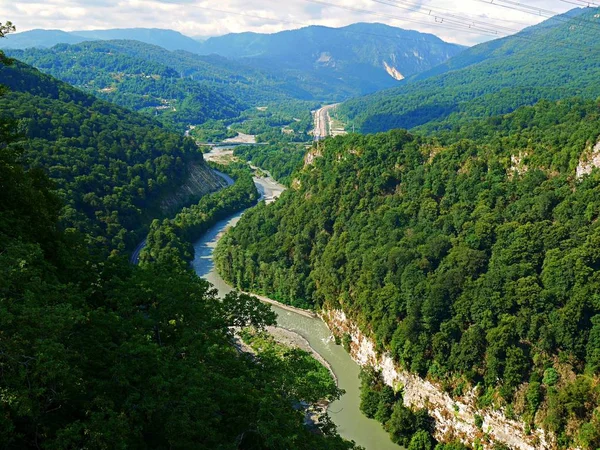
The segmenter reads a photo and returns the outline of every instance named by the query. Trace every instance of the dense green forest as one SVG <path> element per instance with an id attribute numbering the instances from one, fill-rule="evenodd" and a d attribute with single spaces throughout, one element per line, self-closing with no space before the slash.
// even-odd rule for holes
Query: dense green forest
<path id="1" fill-rule="evenodd" d="M 306 430 L 303 413 L 292 408 L 299 401 L 314 402 L 323 398 L 333 399 L 340 394 L 331 383 L 315 383 L 315 363 L 307 364 L 307 355 L 301 352 L 276 353 L 268 350 L 252 358 L 239 353 L 232 344 L 231 325 L 253 325 L 259 328 L 274 321 L 274 314 L 254 298 L 233 294 L 219 302 L 210 286 L 186 268 L 158 263 L 135 267 L 115 258 L 100 260 L 88 253 L 80 234 L 57 227 L 60 199 L 48 189 L 50 182 L 39 170 L 24 171 L 4 145 L 0 153 L 0 266 L 0 360 L 3 399 L 0 403 L 0 439 L 5 449 L 64 448 L 285 449 L 349 449 L 351 445 L 342 441 L 325 421 L 322 435 Z"/>
<path id="2" fill-rule="evenodd" d="M 23 60 L 45 72 L 81 87 L 97 89 L 97 85 L 120 87 L 130 98 L 120 94 L 118 90 L 114 93 L 106 92 L 99 94 L 109 96 L 110 100 L 121 102 L 136 100 L 138 105 L 142 104 L 137 95 L 143 92 L 144 87 L 152 88 L 151 96 L 168 99 L 170 94 L 184 95 L 195 90 L 215 96 L 214 117 L 217 118 L 219 111 L 227 112 L 227 106 L 222 100 L 230 100 L 229 108 L 261 106 L 273 102 L 285 102 L 292 99 L 311 100 L 313 95 L 292 78 L 275 75 L 271 71 L 258 69 L 217 55 L 202 56 L 183 51 L 170 51 L 161 47 L 136 41 L 116 40 L 118 41 L 84 42 L 74 45 L 60 44 L 50 49 L 7 50 L 8 55 Z M 148 72 L 158 72 L 153 75 L 165 75 L 159 80 L 148 80 L 139 76 L 125 77 L 126 74 L 137 75 L 141 74 L 152 75 Z M 85 73 L 85 67 L 97 67 L 97 73 Z M 205 113 L 211 112 L 211 105 L 204 105 Z M 165 87 L 165 92 L 161 93 L 160 87 Z"/>
<path id="3" fill-rule="evenodd" d="M 275 321 L 274 312 L 257 300 L 245 295 L 231 294 L 219 301 L 212 287 L 183 264 L 148 263 L 140 267 L 129 265 L 124 258 L 90 253 L 86 240 L 99 238 L 95 230 L 64 228 L 63 200 L 79 194 L 74 185 L 51 182 L 45 173 L 53 168 L 45 159 L 32 159 L 31 147 L 40 137 L 18 134 L 19 123 L 6 115 L 21 102 L 25 108 L 40 108 L 38 114 L 27 117 L 29 129 L 76 141 L 107 134 L 97 116 L 103 116 L 117 134 L 131 131 L 160 130 L 157 124 L 101 102 L 86 105 L 90 98 L 18 64 L 12 70 L 2 69 L 1 76 L 15 88 L 39 90 L 47 101 L 28 92 L 3 93 L 0 123 L 0 348 L 0 441 L 5 449 L 127 448 L 152 449 L 351 449 L 353 445 L 342 440 L 327 420 L 317 425 L 319 433 L 311 432 L 304 424 L 304 412 L 296 405 L 337 398 L 341 393 L 307 353 L 262 345 L 251 355 L 237 351 L 231 326 L 250 326 L 259 330 Z M 131 134 L 116 141 L 120 152 L 148 156 L 151 151 L 164 151 L 169 158 L 168 135 L 159 133 L 142 148 L 137 147 Z M 61 156 L 66 141 L 44 138 L 43 157 Z M 76 135 L 69 113 L 77 114 L 95 133 Z M 101 177 L 105 168 L 98 162 L 90 165 L 96 177 Z M 115 171 L 102 182 L 120 181 L 120 172 Z M 120 207 L 117 201 L 131 198 L 114 195 L 114 208 Z M 73 150 L 68 165 L 77 163 Z M 128 166 L 114 157 L 111 164 Z M 0 36 L 9 28 L 0 24 Z"/>
<path id="4" fill-rule="evenodd" d="M 43 168 L 54 182 L 65 206 L 60 217 L 64 227 L 73 227 L 85 233 L 88 238 L 107 250 L 125 251 L 132 248 L 140 241 L 152 219 L 163 215 L 161 201 L 180 186 L 193 165 L 206 172 L 205 192 L 219 188 L 222 182 L 205 166 L 200 152 L 192 140 L 170 132 L 154 120 L 97 99 L 19 62 L 9 67 L 0 67 L 0 80 L 12 90 L 0 98 L 0 118 L 18 120 L 19 147 L 28 166 Z"/>
<path id="5" fill-rule="evenodd" d="M 255 135 L 258 143 L 275 143 L 308 142 L 312 140 L 309 134 L 313 127 L 313 119 L 311 111 L 320 108 L 320 103 L 295 100 L 280 104 L 269 104 L 265 106 L 244 111 L 232 125 L 231 129 L 247 134 Z"/>
<path id="6" fill-rule="evenodd" d="M 234 149 L 234 156 L 242 159 L 260 168 L 269 172 L 274 179 L 287 186 L 290 186 L 292 179 L 292 174 L 297 170 L 301 168 L 306 152 L 306 144 L 290 144 L 276 143 L 278 144 L 247 146 L 239 146 Z"/>
<path id="7" fill-rule="evenodd" d="M 376 132 L 399 128 L 410 129 L 424 125 L 423 130 L 430 132 L 441 127 L 445 128 L 466 123 L 474 119 L 508 113 L 523 105 L 532 105 L 542 99 L 556 100 L 573 96 L 595 99 L 600 95 L 600 87 L 595 81 L 600 74 L 600 47 L 596 31 L 600 23 L 596 16 L 600 10 L 596 8 L 577 9 L 558 19 L 553 19 L 509 37 L 481 44 L 471 48 L 451 59 L 446 63 L 405 82 L 403 86 L 347 101 L 338 108 L 339 113 L 363 132 Z"/>
<path id="8" fill-rule="evenodd" d="M 50 49 L 31 49 L 8 52 L 10 55 L 70 84 L 85 90 L 96 96 L 124 107 L 158 116 L 160 120 L 183 130 L 189 125 L 201 124 L 210 119 L 224 119 L 238 116 L 242 109 L 239 101 L 221 93 L 220 89 L 184 77 L 176 70 L 158 61 L 151 61 L 119 51 L 125 44 L 135 48 L 140 44 L 123 42 L 116 45 L 110 42 L 87 42 L 77 45 L 60 44 Z"/>
<path id="9" fill-rule="evenodd" d="M 233 185 L 218 192 L 205 196 L 195 205 L 185 208 L 172 219 L 154 220 L 151 225 L 146 244 L 140 255 L 140 264 L 145 264 L 157 262 L 174 265 L 180 264 L 187 266 L 194 258 L 193 242 L 218 221 L 227 217 L 233 213 L 250 207 L 258 200 L 259 194 L 253 180 L 253 175 L 249 168 L 243 166 L 236 168 L 220 167 L 221 170 L 228 171 L 237 179 Z"/>
<path id="10" fill-rule="evenodd" d="M 215 120 L 210 120 L 198 126 L 192 127 L 189 134 L 196 139 L 199 144 L 208 143 L 219 143 L 225 139 L 235 137 L 240 133 L 254 135 L 258 143 L 283 144 L 307 142 L 313 140 L 309 133 L 313 126 L 313 117 L 311 111 L 320 108 L 320 103 L 300 100 L 290 100 L 283 103 L 269 103 L 262 106 L 246 109 L 233 119 Z"/>
<path id="11" fill-rule="evenodd" d="M 435 380 L 457 398 L 477 386 L 479 407 L 503 408 L 509 417 L 520 417 L 531 427 L 542 427 L 555 433 L 561 448 L 574 444 L 585 450 L 600 447 L 600 293 L 599 263 L 600 170 L 579 178 L 575 174 L 581 158 L 589 161 L 600 134 L 600 104 L 576 99 L 554 103 L 546 101 L 505 116 L 475 122 L 434 138 L 420 137 L 401 130 L 367 136 L 353 135 L 325 140 L 314 164 L 293 175 L 299 181 L 273 205 L 254 208 L 222 239 L 216 250 L 216 265 L 224 278 L 243 290 L 258 292 L 302 308 L 343 308 L 376 343 L 379 350 L 387 350 L 400 366 Z"/>

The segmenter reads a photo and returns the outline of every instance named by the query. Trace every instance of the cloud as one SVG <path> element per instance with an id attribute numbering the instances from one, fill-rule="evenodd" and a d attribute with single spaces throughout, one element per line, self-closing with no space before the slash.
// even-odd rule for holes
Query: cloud
<path id="1" fill-rule="evenodd" d="M 469 45 L 502 36 L 544 20 L 542 17 L 488 4 L 483 0 L 257 0 L 17 0 L 0 0 L 0 21 L 12 20 L 20 32 L 36 28 L 57 29 L 68 31 L 97 29 L 142 27 L 174 29 L 190 36 L 212 36 L 235 32 L 251 31 L 269 33 L 314 24 L 337 27 L 357 22 L 380 22 L 399 27 L 435 34 L 448 41 Z M 559 0 L 527 0 L 529 5 L 561 13 L 573 6 Z M 471 29 L 464 29 L 467 22 L 471 22 Z"/>

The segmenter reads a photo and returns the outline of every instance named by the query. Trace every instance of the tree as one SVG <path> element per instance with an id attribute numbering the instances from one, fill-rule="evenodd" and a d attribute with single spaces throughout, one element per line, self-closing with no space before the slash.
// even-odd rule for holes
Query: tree
<path id="1" fill-rule="evenodd" d="M 435 443 L 431 435 L 427 431 L 423 430 L 418 430 L 412 437 L 408 446 L 408 450 L 433 450 Z"/>
<path id="2" fill-rule="evenodd" d="M 3 38 L 8 34 L 16 31 L 16 27 L 9 21 L 3 23 L 0 22 L 0 38 Z M 4 52 L 0 51 L 0 64 L 2 64 L 6 65 L 11 63 L 11 60 L 5 56 Z"/>
<path id="3" fill-rule="evenodd" d="M 399 445 L 408 446 L 412 436 L 417 430 L 415 424 L 415 417 L 413 412 L 402 404 L 402 402 L 395 402 L 393 410 L 390 420 L 386 423 L 386 430 L 390 433 L 392 441 L 399 444 Z"/>

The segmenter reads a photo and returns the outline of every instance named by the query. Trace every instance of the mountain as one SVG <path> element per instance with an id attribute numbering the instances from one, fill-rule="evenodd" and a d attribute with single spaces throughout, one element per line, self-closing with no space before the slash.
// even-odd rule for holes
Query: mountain
<path id="1" fill-rule="evenodd" d="M 10 67 L 0 66 L 0 81 L 11 90 L 0 98 L 0 120 L 17 122 L 21 140 L 15 145 L 23 150 L 23 157 L 29 167 L 43 169 L 55 184 L 65 205 L 61 214 L 62 226 L 79 230 L 104 252 L 124 253 L 136 246 L 142 239 L 152 219 L 165 215 L 197 200 L 201 196 L 222 186 L 224 182 L 206 166 L 201 153 L 193 141 L 168 130 L 154 119 L 108 103 L 40 72 L 30 66 L 17 62 Z"/>
<path id="2" fill-rule="evenodd" d="M 473 413 L 469 420 L 474 430 L 481 429 L 486 414 L 519 418 L 525 423 L 514 429 L 545 430 L 548 444 L 538 442 L 529 431 L 521 432 L 523 445 L 515 445 L 505 428 L 484 424 L 488 448 L 597 449 L 600 444 L 598 373 L 600 369 L 600 197 L 600 111 L 597 101 L 569 99 L 555 103 L 544 101 L 508 115 L 470 122 L 452 131 L 426 138 L 400 130 L 368 135 L 354 134 L 328 139 L 313 147 L 303 169 L 295 173 L 292 188 L 273 205 L 262 205 L 247 212 L 216 247 L 216 268 L 229 283 L 243 291 L 255 292 L 286 303 L 346 317 L 337 337 L 363 359 L 366 351 L 390 355 L 404 379 L 413 384 L 417 374 L 438 390 L 430 398 L 442 398 L 430 412 L 438 418 L 436 437 L 454 438 L 463 434 L 465 415 L 460 415 L 460 431 L 448 425 L 447 416 L 453 414 L 451 398 L 467 404 Z M 393 386 L 385 386 L 377 372 L 364 374 L 361 410 L 383 423 L 394 441 L 408 448 L 434 448 L 408 445 L 420 428 L 410 423 L 417 416 L 427 431 L 435 427 L 421 411 L 406 411 L 401 394 L 395 398 Z M 404 400 L 414 407 L 429 404 L 430 390 L 426 400 L 406 383 Z M 374 344 L 358 339 L 353 322 Z M 460 438 L 470 446 L 475 438 L 468 432 Z M 392 371 L 386 359 L 385 372 L 389 385 Z"/>
<path id="3" fill-rule="evenodd" d="M 311 26 L 297 30 L 287 31 L 272 34 L 242 33 L 209 38 L 200 45 L 200 54 L 215 54 L 243 61 L 255 67 L 265 68 L 291 76 L 306 76 L 317 84 L 325 81 L 345 95 L 369 92 L 396 85 L 399 80 L 429 69 L 445 61 L 463 50 L 462 46 L 447 43 L 433 35 L 400 29 L 381 24 L 358 23 L 342 28 L 331 28 L 319 26 Z"/>
<path id="4" fill-rule="evenodd" d="M 68 83 L 121 106 L 158 116 L 162 121 L 175 124 L 179 129 L 184 129 L 189 125 L 199 125 L 210 119 L 225 119 L 235 117 L 242 111 L 240 101 L 223 93 L 221 87 L 184 77 L 180 72 L 163 64 L 160 57 L 152 61 L 136 55 L 135 51 L 124 52 L 120 51 L 124 46 L 130 49 L 141 48 L 143 53 L 148 54 L 155 50 L 167 52 L 161 48 L 133 41 L 96 41 L 72 45 L 60 44 L 50 49 L 8 50 L 6 53 Z M 206 65 L 206 76 L 221 72 L 223 70 Z"/>
<path id="5" fill-rule="evenodd" d="M 0 306 L 2 397 L 0 404 L 0 441 L 5 450 L 45 448 L 219 449 L 254 448 L 349 450 L 357 447 L 339 437 L 325 415 L 308 428 L 303 405 L 334 401 L 342 395 L 328 369 L 307 352 L 280 344 L 260 331 L 276 322 L 276 314 L 258 299 L 234 293 L 220 299 L 211 285 L 196 275 L 187 264 L 155 261 L 136 266 L 119 257 L 111 236 L 122 242 L 129 234 L 122 219 L 130 219 L 152 205 L 169 183 L 177 184 L 186 162 L 203 159 L 192 141 L 164 132 L 156 122 L 91 97 L 18 62 L 11 68 L 0 67 L 0 79 L 13 89 L 8 95 L 3 87 L 0 97 Z M 235 185 L 203 200 L 194 211 L 194 226 L 236 205 L 236 191 L 246 203 L 254 199 L 239 192 L 237 180 Z M 252 355 L 237 348 L 233 325 L 249 329 L 246 341 Z M 82 215 L 105 229 L 72 228 Z M 247 171 L 244 184 L 258 197 L 251 173 Z M 175 223 L 166 231 L 173 233 L 187 221 Z"/>
<path id="6" fill-rule="evenodd" d="M 70 44 L 76 44 L 89 39 L 71 33 L 59 30 L 49 30 L 37 29 L 29 31 L 7 35 L 0 43 L 0 48 L 5 49 L 45 48 L 51 47 L 57 44 L 63 43 Z"/>
<path id="7" fill-rule="evenodd" d="M 428 128 L 434 128 L 438 122 L 446 121 L 447 126 L 459 121 L 511 112 L 520 106 L 533 104 L 542 98 L 555 99 L 578 95 L 588 98 L 596 98 L 600 93 L 600 86 L 594 80 L 600 76 L 600 44 L 594 35 L 600 25 L 597 8 L 577 9 L 511 36 L 472 47 L 439 66 L 405 81 L 402 86 L 363 97 L 350 100 L 339 107 L 338 111 L 363 132 L 374 132 L 397 128 L 409 129 L 433 122 Z"/>
<path id="8" fill-rule="evenodd" d="M 432 68 L 462 51 L 464 47 L 447 43 L 432 35 L 376 24 L 359 23 L 343 28 L 333 28 L 314 26 L 272 34 L 242 33 L 210 38 L 201 43 L 171 30 L 147 29 L 126 29 L 86 31 L 68 33 L 40 32 L 27 32 L 15 34 L 3 44 L 3 48 L 20 49 L 32 47 L 49 47 L 57 43 L 76 44 L 87 39 L 137 41 L 174 51 L 169 55 L 162 53 L 163 60 L 157 60 L 158 50 L 140 50 L 153 54 L 154 61 L 174 67 L 178 65 L 216 64 L 238 71 L 237 76 L 254 80 L 254 85 L 261 86 L 266 94 L 275 90 L 289 92 L 292 97 L 307 100 L 337 101 L 399 85 L 399 80 Z M 203 59 L 193 58 L 192 54 L 203 55 Z M 184 61 L 174 62 L 178 57 Z"/>
<path id="9" fill-rule="evenodd" d="M 92 40 L 134 40 L 149 44 L 160 46 L 168 50 L 183 50 L 198 53 L 198 42 L 195 40 L 176 31 L 164 29 L 134 28 L 129 29 L 114 29 L 102 30 L 80 31 L 75 31 L 71 33 Z"/>
<path id="10" fill-rule="evenodd" d="M 246 64 L 216 55 L 202 56 L 183 51 L 170 51 L 161 47 L 136 41 L 97 41 L 83 43 L 71 46 L 60 44 L 50 49 L 6 50 L 8 55 L 21 59 L 47 73 L 102 97 L 131 108 L 158 108 L 161 115 L 175 115 L 183 122 L 202 121 L 202 117 L 222 118 L 240 107 L 258 106 L 273 102 L 284 102 L 294 98 L 310 101 L 314 95 L 301 87 L 296 79 L 278 77 L 267 71 L 254 68 Z M 194 95 L 198 90 L 210 97 L 199 115 L 195 113 L 186 114 L 180 109 L 182 100 Z M 177 109 L 176 114 L 172 114 L 172 108 Z M 88 67 L 95 67 L 93 72 Z"/>
<path id="11" fill-rule="evenodd" d="M 135 40 L 154 45 L 158 45 L 169 50 L 183 50 L 197 52 L 199 46 L 198 42 L 176 31 L 163 29 L 133 28 L 127 29 L 90 30 L 67 32 L 56 30 L 34 30 L 8 35 L 0 44 L 0 48 L 7 49 L 48 48 L 58 44 L 77 44 L 81 42 L 93 40 Z"/>

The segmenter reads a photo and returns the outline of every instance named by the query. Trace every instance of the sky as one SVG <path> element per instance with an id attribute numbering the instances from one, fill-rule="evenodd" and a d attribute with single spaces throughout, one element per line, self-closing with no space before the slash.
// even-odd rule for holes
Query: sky
<path id="1" fill-rule="evenodd" d="M 378 22 L 402 28 L 432 33 L 449 42 L 470 45 L 511 34 L 527 26 L 541 22 L 546 18 L 489 4 L 491 0 L 0 0 L 0 22 L 12 21 L 20 32 L 39 28 L 48 29 L 59 29 L 67 31 L 135 27 L 172 29 L 193 37 L 206 37 L 246 31 L 269 33 L 311 25 L 321 25 L 339 27 L 358 22 Z M 563 13 L 575 7 L 571 2 L 584 4 L 584 0 L 512 0 L 528 6 L 537 7 L 557 13 Z M 472 24 L 471 29 L 466 28 L 468 23 Z M 473 26 L 486 29 L 474 29 Z"/>

